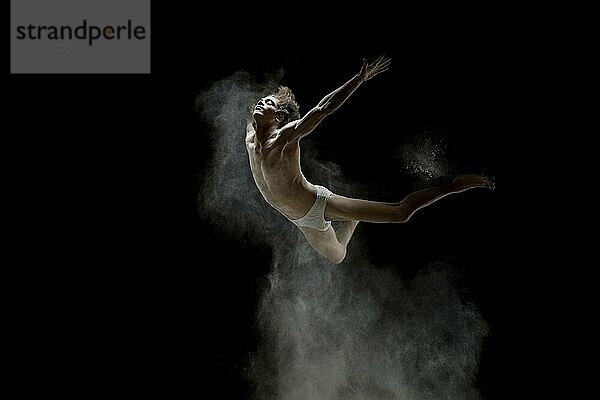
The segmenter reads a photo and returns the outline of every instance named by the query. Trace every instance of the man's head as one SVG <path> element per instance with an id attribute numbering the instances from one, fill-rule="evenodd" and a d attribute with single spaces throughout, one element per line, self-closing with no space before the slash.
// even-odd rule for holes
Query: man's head
<path id="1" fill-rule="evenodd" d="M 280 86 L 269 95 L 259 100 L 254 110 L 253 115 L 254 117 L 272 121 L 278 124 L 278 126 L 282 126 L 293 120 L 300 118 L 299 107 L 291 90 L 288 87 Z"/>

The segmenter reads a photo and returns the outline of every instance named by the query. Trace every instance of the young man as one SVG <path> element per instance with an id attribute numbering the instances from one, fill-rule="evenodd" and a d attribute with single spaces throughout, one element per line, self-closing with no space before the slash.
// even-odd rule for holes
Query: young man
<path id="1" fill-rule="evenodd" d="M 415 212 L 447 195 L 464 191 L 475 187 L 494 188 L 494 182 L 477 174 L 461 175 L 449 185 L 422 190 L 411 194 L 398 203 L 385 203 L 344 197 L 333 193 L 326 188 L 309 183 L 301 171 L 299 140 L 313 131 L 322 120 L 339 108 L 360 85 L 389 68 L 391 59 L 381 56 L 370 65 L 365 59 L 359 72 L 342 86 L 326 96 L 302 118 L 293 94 L 288 87 L 281 86 L 270 95 L 259 100 L 247 125 L 246 134 L 246 146 L 249 156 L 251 170 L 257 186 L 267 202 L 286 217 L 300 229 L 314 249 L 321 255 L 333 263 L 341 263 L 345 256 L 348 243 L 359 221 L 378 223 L 405 223 Z M 337 231 L 332 228 L 330 220 L 345 221 Z"/>

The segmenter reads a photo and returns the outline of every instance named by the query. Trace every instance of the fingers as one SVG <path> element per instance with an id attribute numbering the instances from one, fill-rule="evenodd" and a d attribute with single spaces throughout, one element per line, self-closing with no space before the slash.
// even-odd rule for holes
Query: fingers
<path id="1" fill-rule="evenodd" d="M 391 64 L 391 58 L 387 57 L 383 58 L 378 62 L 378 65 L 387 65 Z"/>
<path id="2" fill-rule="evenodd" d="M 368 78 L 367 79 L 367 80 L 372 78 L 377 75 L 383 72 L 387 71 L 388 68 L 386 68 L 382 70 L 373 71 L 370 73 Z"/>
<path id="3" fill-rule="evenodd" d="M 376 61 L 369 65 L 369 69 L 375 71 L 380 70 L 387 69 L 391 63 L 391 59 L 387 57 L 381 56 L 376 60 Z"/>
<path id="4" fill-rule="evenodd" d="M 369 64 L 373 65 L 385 61 L 391 60 L 391 58 L 386 56 L 383 54 L 382 54 L 376 58 L 372 63 Z M 364 62 L 368 60 L 366 58 L 362 58 L 363 63 Z"/>
<path id="5" fill-rule="evenodd" d="M 379 56 L 372 64 L 377 64 L 381 62 L 384 58 L 384 55 L 383 54 Z"/>
<path id="6" fill-rule="evenodd" d="M 388 70 L 391 64 L 389 61 L 379 65 L 375 66 L 374 68 L 369 71 L 369 79 L 379 74 Z"/>
<path id="7" fill-rule="evenodd" d="M 378 65 L 377 64 L 377 69 L 388 69 L 391 64 L 391 60 L 389 59 L 384 61 Z"/>
<path id="8" fill-rule="evenodd" d="M 375 73 L 376 74 L 378 74 L 386 71 L 390 68 L 389 67 L 388 65 L 387 67 L 378 69 Z"/>
<path id="9" fill-rule="evenodd" d="M 391 62 L 391 58 L 388 57 L 382 54 L 372 63 L 370 64 L 373 66 L 385 63 L 387 63 Z"/>
<path id="10" fill-rule="evenodd" d="M 380 73 L 388 70 L 391 64 L 391 58 L 386 56 L 382 54 L 376 60 L 369 64 L 364 57 L 363 60 L 363 65 L 360 72 L 366 72 L 365 81 Z"/>

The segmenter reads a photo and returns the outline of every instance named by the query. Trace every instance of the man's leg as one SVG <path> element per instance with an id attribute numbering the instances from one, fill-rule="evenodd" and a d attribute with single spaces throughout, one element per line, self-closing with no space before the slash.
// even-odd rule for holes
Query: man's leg
<path id="1" fill-rule="evenodd" d="M 346 249 L 349 242 L 352 236 L 359 221 L 345 221 L 339 229 L 335 231 L 336 237 L 339 243 Z"/>
<path id="2" fill-rule="evenodd" d="M 346 254 L 346 246 L 357 223 L 357 221 L 349 221 L 341 228 L 336 232 L 331 226 L 325 231 L 319 231 L 315 229 L 304 227 L 300 227 L 306 238 L 311 245 L 319 254 L 333 263 L 338 264 L 342 262 Z M 342 240 L 345 240 L 345 244 L 342 244 L 338 238 L 338 232 L 342 230 L 344 231 L 339 235 L 343 236 Z"/>
<path id="3" fill-rule="evenodd" d="M 494 183 L 487 178 L 474 174 L 458 176 L 451 184 L 439 187 L 429 188 L 412 193 L 400 202 L 394 203 L 388 203 L 349 198 L 333 194 L 329 199 L 325 211 L 326 218 L 333 220 L 361 221 L 379 223 L 398 223 L 405 222 L 418 210 L 450 194 L 459 193 L 472 188 L 480 187 L 494 189 Z"/>

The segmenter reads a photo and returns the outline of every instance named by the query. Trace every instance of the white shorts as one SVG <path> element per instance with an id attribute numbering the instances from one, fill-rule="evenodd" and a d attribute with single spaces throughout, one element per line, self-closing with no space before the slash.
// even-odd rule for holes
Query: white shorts
<path id="1" fill-rule="evenodd" d="M 321 231 L 326 231 L 331 226 L 331 222 L 325 220 L 324 213 L 328 199 L 333 193 L 323 186 L 314 185 L 317 191 L 316 195 L 316 199 L 311 209 L 302 217 L 298 219 L 290 220 L 294 224 L 299 227 L 309 227 Z"/>

